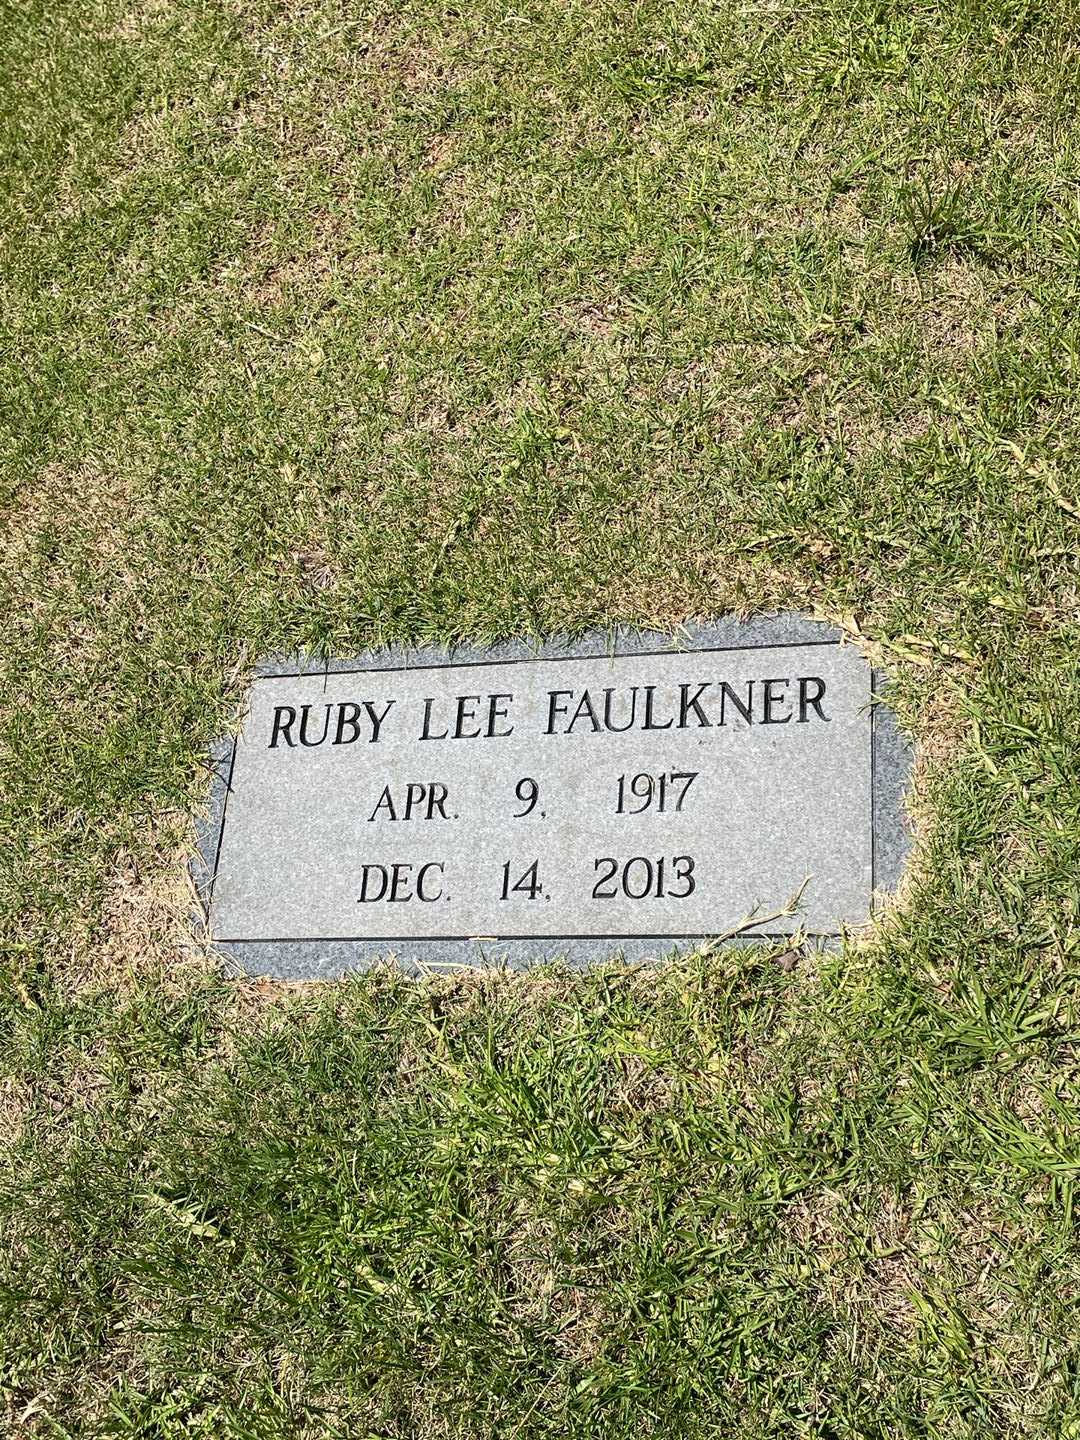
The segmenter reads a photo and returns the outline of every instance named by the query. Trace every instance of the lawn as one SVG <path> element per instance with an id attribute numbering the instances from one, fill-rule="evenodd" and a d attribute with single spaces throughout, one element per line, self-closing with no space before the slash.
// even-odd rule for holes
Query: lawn
<path id="1" fill-rule="evenodd" d="M 594 2 L 404 0 L 391 10 L 328 0 L 25 0 L 0 14 L 0 537 L 3 595 L 0 887 L 0 1422 L 12 1436 L 262 1437 L 741 1440 L 745 1437 L 1080 1437 L 1080 1069 L 1080 114 L 1080 7 L 1068 0 Z M 345 655 L 382 642 L 480 641 L 782 607 L 838 622 L 892 678 L 897 714 L 917 745 L 917 847 L 903 891 L 870 932 L 825 955 L 728 948 L 649 966 L 410 980 L 387 970 L 305 988 L 230 979 L 192 935 L 187 863 L 208 790 L 207 745 L 228 730 L 256 659 L 286 652 Z"/>

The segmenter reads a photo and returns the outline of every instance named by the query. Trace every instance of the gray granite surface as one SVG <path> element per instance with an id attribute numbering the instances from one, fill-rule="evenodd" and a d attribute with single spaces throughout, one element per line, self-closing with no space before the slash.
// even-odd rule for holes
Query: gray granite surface
<path id="1" fill-rule="evenodd" d="M 824 939 L 867 921 L 876 896 L 895 887 L 910 843 L 902 808 L 911 754 L 886 705 L 870 703 L 884 682 L 837 632 L 803 617 L 786 615 L 687 627 L 673 636 L 621 629 L 535 647 L 519 642 L 483 649 L 384 651 L 327 664 L 284 658 L 259 665 L 236 739 L 214 747 L 211 804 L 201 831 L 197 880 L 215 946 L 248 973 L 286 978 L 329 978 L 388 956 L 408 970 L 499 964 L 522 966 L 559 956 L 581 965 L 618 953 L 629 959 L 653 958 L 735 930 L 758 937 L 802 931 Z M 797 913 L 778 915 L 798 892 Z"/>

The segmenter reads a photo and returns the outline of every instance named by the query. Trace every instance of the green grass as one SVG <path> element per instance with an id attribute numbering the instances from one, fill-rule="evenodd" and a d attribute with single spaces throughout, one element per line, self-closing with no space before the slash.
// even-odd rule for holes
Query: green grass
<path id="1" fill-rule="evenodd" d="M 12 1435 L 182 1437 L 869 1437 L 1080 1436 L 1080 1263 L 1074 1188 L 1080 1169 L 1080 495 L 1080 118 L 1080 10 L 1068 0 L 690 5 L 408 0 L 394 10 L 182 0 L 29 0 L 0 16 L 0 533 L 4 556 L 0 870 L 0 1389 Z M 226 729 L 254 658 L 299 648 L 345 654 L 373 643 L 502 637 L 783 606 L 844 622 L 893 674 L 900 717 L 919 743 L 919 854 L 902 899 L 867 942 L 789 971 L 764 949 L 705 955 L 656 968 L 417 983 L 381 973 L 307 990 L 225 980 L 189 937 L 185 867 L 209 741 Z"/>

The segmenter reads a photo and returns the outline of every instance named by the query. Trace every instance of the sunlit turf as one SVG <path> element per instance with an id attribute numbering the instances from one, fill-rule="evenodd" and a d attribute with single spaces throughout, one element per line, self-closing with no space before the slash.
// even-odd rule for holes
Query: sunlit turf
<path id="1" fill-rule="evenodd" d="M 0 1378 L 9 1433 L 47 1436 L 876 1437 L 1080 1436 L 1077 1221 L 1080 754 L 1078 20 L 1072 3 L 742 5 L 403 5 L 31 4 L 0 17 L 0 497 L 4 587 L 0 1011 Z M 919 747 L 915 868 L 901 899 L 873 933 L 826 957 L 722 951 L 655 967 L 415 982 L 386 973 L 296 990 L 225 979 L 191 939 L 186 865 L 210 741 L 227 728 L 255 658 L 300 649 L 344 655 L 376 643 L 491 639 L 780 606 L 838 621 L 893 676 L 896 707 Z"/>

